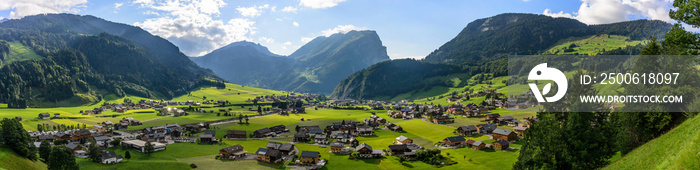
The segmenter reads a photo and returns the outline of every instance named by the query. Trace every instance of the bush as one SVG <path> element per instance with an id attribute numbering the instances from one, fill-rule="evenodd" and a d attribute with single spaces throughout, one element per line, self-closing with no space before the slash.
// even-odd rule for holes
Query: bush
<path id="1" fill-rule="evenodd" d="M 192 168 L 197 168 L 197 165 L 193 164 L 188 165 Z"/>

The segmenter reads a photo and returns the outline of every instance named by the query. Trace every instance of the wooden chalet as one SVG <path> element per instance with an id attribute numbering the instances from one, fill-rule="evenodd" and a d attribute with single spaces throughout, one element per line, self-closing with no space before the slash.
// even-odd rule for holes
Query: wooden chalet
<path id="1" fill-rule="evenodd" d="M 240 145 L 240 144 L 225 148 L 220 150 L 219 158 L 226 159 L 236 159 L 240 157 L 245 157 L 246 153 L 246 151 L 243 151 L 243 146 Z"/>
<path id="2" fill-rule="evenodd" d="M 493 137 L 493 139 L 502 139 L 508 141 L 513 141 L 517 140 L 517 135 L 515 132 L 498 128 L 494 130 L 492 135 Z"/>
<path id="3" fill-rule="evenodd" d="M 395 143 L 395 144 L 399 145 L 403 145 L 411 143 L 413 143 L 413 140 L 402 135 L 398 137 L 397 136 Z"/>
<path id="4" fill-rule="evenodd" d="M 302 151 L 300 155 L 300 162 L 303 164 L 314 164 L 318 163 L 320 157 L 320 153 L 319 152 L 311 151 Z"/>
<path id="5" fill-rule="evenodd" d="M 448 137 L 443 139 L 443 143 L 448 146 L 453 146 L 460 145 L 466 143 L 466 139 L 464 137 L 460 136 L 454 136 L 452 137 Z"/>
<path id="6" fill-rule="evenodd" d="M 498 150 L 508 150 L 509 148 L 509 142 L 505 140 L 501 139 L 496 140 L 498 141 L 493 142 L 491 146 L 492 146 L 493 149 Z"/>
<path id="7" fill-rule="evenodd" d="M 340 151 L 344 148 L 344 144 L 339 142 L 333 142 L 329 144 L 331 145 L 330 146 L 331 152 L 337 153 L 338 152 L 342 152 Z"/>
<path id="8" fill-rule="evenodd" d="M 237 130 L 228 130 L 226 135 L 223 137 L 227 138 L 231 138 L 244 139 L 247 137 L 246 132 L 247 131 Z"/>
<path id="9" fill-rule="evenodd" d="M 478 130 L 476 126 L 472 125 L 467 125 L 469 126 L 462 126 L 457 129 L 457 133 L 460 135 L 465 136 L 470 136 L 475 134 L 478 133 Z"/>

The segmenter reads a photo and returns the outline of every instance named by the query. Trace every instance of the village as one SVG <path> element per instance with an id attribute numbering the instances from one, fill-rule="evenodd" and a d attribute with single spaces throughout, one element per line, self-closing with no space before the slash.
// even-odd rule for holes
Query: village
<path id="1" fill-rule="evenodd" d="M 53 145 L 62 145 L 68 147 L 76 157 L 84 158 L 88 156 L 90 145 L 99 145 L 101 155 L 98 162 L 104 164 L 122 164 L 126 156 L 115 152 L 113 148 L 124 149 L 146 154 L 169 151 L 167 146 L 178 143 L 187 143 L 212 146 L 229 145 L 221 148 L 214 158 L 220 160 L 247 161 L 257 161 L 262 163 L 279 164 L 290 167 L 310 169 L 317 169 L 333 163 L 326 158 L 322 158 L 318 150 L 308 149 L 299 149 L 300 145 L 311 145 L 320 148 L 330 148 L 327 152 L 336 155 L 347 155 L 352 159 L 382 159 L 386 157 L 395 157 L 408 161 L 422 160 L 419 156 L 425 157 L 426 147 L 435 148 L 439 150 L 466 148 L 477 150 L 518 150 L 510 145 L 520 140 L 533 120 L 537 122 L 537 118 L 505 116 L 492 112 L 505 109 L 524 109 L 534 105 L 521 103 L 516 99 L 508 98 L 494 90 L 486 90 L 463 96 L 478 97 L 491 93 L 493 99 L 477 104 L 471 103 L 461 104 L 462 100 L 458 96 L 445 99 L 452 105 L 436 105 L 416 103 L 406 100 L 393 102 L 342 100 L 323 102 L 300 102 L 313 100 L 318 96 L 294 95 L 276 96 L 272 95 L 260 96 L 245 100 L 246 105 L 240 105 L 240 110 L 249 107 L 248 111 L 258 112 L 258 115 L 248 115 L 219 120 L 186 124 L 173 123 L 134 129 L 129 126 L 143 126 L 143 122 L 132 117 L 123 117 L 117 122 L 105 121 L 94 124 L 89 128 L 84 124 L 65 128 L 47 125 L 40 131 L 29 131 L 37 147 L 44 141 L 49 141 Z M 81 115 L 98 115 L 104 113 L 124 113 L 128 111 L 149 110 L 161 117 L 188 117 L 191 113 L 204 114 L 230 114 L 236 106 L 230 105 L 230 101 L 222 100 L 185 101 L 143 100 L 136 102 L 126 99 L 121 103 L 105 103 L 91 110 L 80 110 Z M 330 110 L 341 111 L 351 111 L 359 109 L 370 114 L 360 120 L 335 118 L 339 121 L 290 127 L 283 124 L 272 124 L 255 130 L 232 126 L 223 130 L 218 125 L 231 123 L 245 125 L 252 119 L 275 115 L 286 116 L 292 114 L 300 116 L 299 122 L 314 122 L 303 118 L 307 111 Z M 438 141 L 415 143 L 414 138 L 405 136 L 406 130 L 396 123 L 414 120 L 442 126 L 449 125 L 453 127 L 452 134 L 444 136 Z M 361 140 L 385 134 L 385 130 L 397 135 L 380 137 L 394 139 L 385 143 L 386 147 L 371 146 Z M 250 140 L 267 141 L 264 147 L 246 149 L 244 145 L 235 143 Z M 455 118 L 479 119 L 481 123 L 468 125 L 456 125 Z M 61 119 L 60 113 L 39 113 L 37 119 Z M 387 112 L 386 117 L 382 117 L 381 112 Z M 521 98 L 529 94 L 515 95 Z M 15 119 L 22 120 L 21 116 Z"/>

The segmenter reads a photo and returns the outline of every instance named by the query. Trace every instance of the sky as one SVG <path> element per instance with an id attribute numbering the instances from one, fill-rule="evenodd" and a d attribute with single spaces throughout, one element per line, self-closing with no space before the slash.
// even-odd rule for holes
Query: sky
<path id="1" fill-rule="evenodd" d="M 268 47 L 274 54 L 289 55 L 307 42 L 318 36 L 328 36 L 335 33 L 345 33 L 352 30 L 373 30 L 377 32 L 391 59 L 408 58 L 422 58 L 456 36 L 469 22 L 503 13 L 531 13 L 559 17 L 573 18 L 590 25 L 601 24 L 640 19 L 655 19 L 675 23 L 667 14 L 672 7 L 672 0 L 492 0 L 486 1 L 464 0 L 267 0 L 78 0 L 0 0 L 0 18 L 17 19 L 27 16 L 48 13 L 71 13 L 83 15 L 91 15 L 115 22 L 137 26 L 155 35 L 165 38 L 180 48 L 183 53 L 189 56 L 200 56 L 231 43 L 246 40 Z"/>

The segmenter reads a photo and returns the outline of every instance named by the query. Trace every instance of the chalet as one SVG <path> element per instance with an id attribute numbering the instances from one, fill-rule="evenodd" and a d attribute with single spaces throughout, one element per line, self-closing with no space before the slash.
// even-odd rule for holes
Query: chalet
<path id="1" fill-rule="evenodd" d="M 142 125 L 142 122 L 131 117 L 126 117 L 121 120 L 120 119 L 120 123 L 127 123 L 127 125 Z"/>
<path id="2" fill-rule="evenodd" d="M 342 152 L 340 151 L 344 148 L 344 144 L 339 142 L 332 142 L 331 144 L 330 142 L 331 152 L 337 153 L 338 152 Z"/>
<path id="3" fill-rule="evenodd" d="M 397 136 L 395 144 L 399 145 L 403 145 L 411 143 L 413 143 L 413 140 L 402 135 L 398 137 Z"/>
<path id="4" fill-rule="evenodd" d="M 295 109 L 296 113 L 305 113 L 305 108 L 303 107 L 298 107 Z"/>
<path id="5" fill-rule="evenodd" d="M 300 155 L 300 160 L 302 164 L 314 164 L 318 163 L 320 155 L 320 153 L 319 152 L 311 151 L 302 151 Z"/>
<path id="6" fill-rule="evenodd" d="M 496 140 L 498 141 L 493 142 L 491 146 L 492 146 L 493 149 L 498 150 L 508 150 L 509 146 L 509 142 L 505 140 L 501 139 Z"/>
<path id="7" fill-rule="evenodd" d="M 92 137 L 97 145 L 100 146 L 109 146 L 109 142 L 113 139 L 107 136 L 95 136 L 93 137 Z"/>
<path id="8" fill-rule="evenodd" d="M 381 118 L 377 118 L 376 121 L 377 123 L 384 124 L 386 123 L 386 119 L 379 117 Z"/>
<path id="9" fill-rule="evenodd" d="M 54 118 L 60 118 L 60 113 L 54 113 Z"/>
<path id="10" fill-rule="evenodd" d="M 200 135 L 200 143 L 210 143 L 208 144 L 218 143 L 218 142 L 215 136 L 216 135 L 216 131 L 210 130 L 206 131 L 205 130 L 204 134 Z"/>
<path id="11" fill-rule="evenodd" d="M 357 126 L 357 131 L 360 136 L 372 136 L 376 134 L 373 132 L 373 128 L 367 125 L 364 125 L 364 124 L 360 126 Z"/>
<path id="12" fill-rule="evenodd" d="M 114 127 L 115 130 L 118 130 L 127 129 L 129 124 L 125 123 L 118 123 L 120 124 L 116 124 Z"/>
<path id="13" fill-rule="evenodd" d="M 403 132 L 403 129 L 399 126 L 395 124 L 391 123 L 387 123 L 386 127 L 388 128 L 386 129 L 389 129 L 395 132 Z"/>
<path id="14" fill-rule="evenodd" d="M 81 150 L 84 148 L 78 144 L 74 143 L 69 143 L 65 145 L 67 148 L 71 150 L 71 152 L 75 153 L 73 152 L 80 150 Z"/>
<path id="15" fill-rule="evenodd" d="M 289 131 L 285 128 L 287 127 L 283 125 L 278 125 L 276 126 L 270 127 L 269 129 L 274 132 L 278 134 L 280 133 L 287 132 Z"/>
<path id="16" fill-rule="evenodd" d="M 467 126 L 462 126 L 457 129 L 457 133 L 460 135 L 465 136 L 470 136 L 474 134 L 478 133 L 477 127 L 473 125 L 469 125 Z"/>
<path id="17" fill-rule="evenodd" d="M 93 130 L 97 131 L 98 132 L 103 132 L 107 129 L 105 127 L 100 124 L 96 124 L 94 125 L 93 126 Z"/>
<path id="18" fill-rule="evenodd" d="M 82 158 L 88 157 L 87 152 L 88 151 L 82 150 L 78 150 L 74 152 L 74 156 Z"/>
<path id="19" fill-rule="evenodd" d="M 22 117 L 21 116 L 17 116 L 14 118 L 18 121 L 22 121 Z"/>
<path id="20" fill-rule="evenodd" d="M 485 118 L 485 119 L 490 121 L 491 120 L 495 120 L 500 117 L 500 114 L 494 113 L 496 114 L 487 114 Z"/>
<path id="21" fill-rule="evenodd" d="M 111 127 L 115 124 L 113 122 L 109 121 L 105 121 L 100 124 L 103 126 L 107 127 Z"/>
<path id="22" fill-rule="evenodd" d="M 263 148 L 259 148 L 256 152 L 257 157 L 255 158 L 259 161 L 269 163 L 275 163 L 280 160 L 280 159 L 282 156 L 281 152 L 278 151 L 278 150 Z"/>
<path id="23" fill-rule="evenodd" d="M 136 150 L 140 152 L 145 152 L 145 147 L 147 142 L 142 140 L 129 140 L 125 141 L 122 141 L 121 144 L 123 146 Z M 151 142 L 154 148 L 154 151 L 159 151 L 164 150 L 166 149 L 166 145 L 161 143 L 155 142 Z"/>
<path id="24" fill-rule="evenodd" d="M 488 134 L 493 132 L 493 130 L 497 129 L 497 124 L 491 123 L 487 123 L 489 124 L 480 124 L 476 126 L 479 131 L 479 133 L 486 134 Z"/>
<path id="25" fill-rule="evenodd" d="M 357 139 L 353 138 L 346 140 L 345 143 L 350 145 L 351 147 L 355 147 L 359 146 L 359 141 Z"/>
<path id="26" fill-rule="evenodd" d="M 328 139 L 327 139 L 326 135 L 320 134 L 318 134 L 314 136 L 314 142 L 318 144 L 326 144 L 328 143 Z"/>
<path id="27" fill-rule="evenodd" d="M 226 135 L 223 137 L 228 138 L 234 138 L 245 139 L 247 137 L 246 132 L 247 131 L 235 130 L 228 130 Z"/>
<path id="28" fill-rule="evenodd" d="M 357 156 L 361 158 L 374 158 L 382 155 L 383 152 L 380 150 L 373 150 L 371 146 L 367 145 L 366 143 L 362 143 L 356 147 Z"/>
<path id="29" fill-rule="evenodd" d="M 259 129 L 255 131 L 254 130 L 253 136 L 257 138 L 270 137 L 275 136 L 275 133 L 273 132 L 268 128 L 261 128 L 263 129 Z"/>
<path id="30" fill-rule="evenodd" d="M 113 151 L 103 151 L 101 152 L 100 163 L 105 164 L 115 164 L 121 162 L 123 159 L 124 158 L 120 155 L 118 155 Z"/>
<path id="31" fill-rule="evenodd" d="M 184 130 L 180 127 L 174 127 L 170 129 L 170 133 L 171 137 L 180 137 L 182 135 L 183 131 Z"/>
<path id="32" fill-rule="evenodd" d="M 309 141 L 309 139 L 307 133 L 303 132 L 300 132 L 294 135 L 294 142 L 305 142 Z"/>
<path id="33" fill-rule="evenodd" d="M 161 142 L 165 141 L 166 134 L 164 133 L 153 133 L 151 134 L 142 134 L 141 137 L 142 140 L 152 142 Z"/>
<path id="34" fill-rule="evenodd" d="M 37 116 L 41 119 L 50 119 L 51 118 L 49 113 L 41 113 Z"/>
<path id="35" fill-rule="evenodd" d="M 117 108 L 116 106 L 114 111 L 120 113 L 122 113 L 126 111 L 127 109 L 127 108 L 122 106 L 118 106 Z"/>
<path id="36" fill-rule="evenodd" d="M 284 144 L 273 142 L 269 142 L 266 146 L 266 148 L 270 149 L 277 150 L 283 155 L 287 155 L 291 153 L 291 152 L 295 150 L 295 146 L 292 144 Z"/>
<path id="37" fill-rule="evenodd" d="M 527 127 L 523 127 L 519 126 L 518 127 L 514 127 L 514 132 L 515 132 L 521 135 L 525 135 L 524 134 L 527 129 Z"/>
<path id="38" fill-rule="evenodd" d="M 454 104 L 456 105 L 454 105 L 450 108 L 448 110 L 449 113 L 459 115 L 465 114 L 465 112 L 462 106 L 460 105 Z"/>
<path id="39" fill-rule="evenodd" d="M 522 124 L 522 122 L 516 119 L 512 119 L 514 120 L 507 122 L 508 126 L 513 127 L 520 126 L 518 125 Z"/>
<path id="40" fill-rule="evenodd" d="M 477 141 L 473 142 L 472 146 L 471 144 L 472 149 L 477 150 L 483 149 L 486 148 L 486 144 L 480 141 Z"/>
<path id="41" fill-rule="evenodd" d="M 466 143 L 466 139 L 464 137 L 460 136 L 454 136 L 452 137 L 448 137 L 443 139 L 443 143 L 448 146 L 455 146 L 460 145 Z"/>
<path id="42" fill-rule="evenodd" d="M 81 129 L 77 131 L 74 131 L 74 133 L 71 139 L 72 140 L 77 140 L 83 138 L 87 138 L 91 137 L 91 132 L 89 130 L 85 129 Z"/>
<path id="43" fill-rule="evenodd" d="M 245 157 L 246 155 L 246 151 L 243 151 L 243 146 L 240 145 L 240 144 L 225 148 L 220 150 L 219 158 L 226 159 L 232 159 L 230 160 L 236 159 L 240 157 Z"/>
<path id="44" fill-rule="evenodd" d="M 454 118 L 453 118 L 449 116 L 437 116 L 433 117 L 433 118 L 432 122 L 436 124 L 441 124 L 452 123 L 454 122 Z"/>
<path id="45" fill-rule="evenodd" d="M 37 136 L 37 141 L 41 141 L 45 140 L 52 141 L 55 139 L 53 135 L 41 135 Z"/>
<path id="46" fill-rule="evenodd" d="M 391 145 L 390 144 L 389 149 L 393 156 L 398 156 L 402 155 L 406 152 L 411 152 L 407 145 Z"/>
<path id="47" fill-rule="evenodd" d="M 498 117 L 496 120 L 497 123 L 501 124 L 505 124 L 514 120 L 515 119 L 511 116 L 501 116 L 503 117 Z"/>
<path id="48" fill-rule="evenodd" d="M 61 132 L 57 132 L 59 133 L 56 133 L 53 135 L 56 140 L 69 140 L 71 136 L 72 135 L 65 133 Z"/>
<path id="49" fill-rule="evenodd" d="M 514 141 L 517 139 L 517 135 L 515 132 L 498 128 L 493 131 L 493 139 L 502 139 L 508 141 Z"/>

